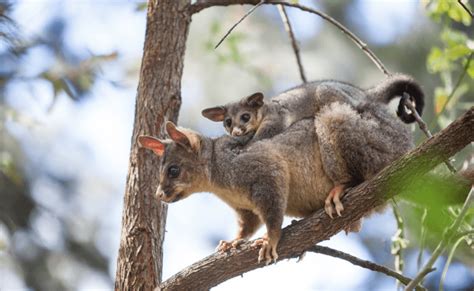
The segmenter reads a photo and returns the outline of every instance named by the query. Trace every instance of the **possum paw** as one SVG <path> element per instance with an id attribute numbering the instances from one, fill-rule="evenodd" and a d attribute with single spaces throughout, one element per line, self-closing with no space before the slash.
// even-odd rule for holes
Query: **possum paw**
<path id="1" fill-rule="evenodd" d="M 255 240 L 252 245 L 254 247 L 260 247 L 259 253 L 258 256 L 258 261 L 259 263 L 265 261 L 266 266 L 272 262 L 272 261 L 276 263 L 278 256 L 276 249 L 277 246 L 276 243 L 272 243 L 268 238 L 267 239 L 266 237 Z"/>
<path id="2" fill-rule="evenodd" d="M 325 201 L 325 211 L 332 219 L 335 212 L 338 216 L 342 216 L 342 214 L 341 214 L 344 209 L 343 205 L 340 200 L 341 194 L 345 193 L 344 192 L 344 185 L 336 185 L 330 192 Z"/>
<path id="3" fill-rule="evenodd" d="M 216 251 L 221 253 L 226 252 L 233 249 L 237 249 L 247 240 L 243 239 L 235 239 L 231 241 L 227 241 L 221 240 L 216 248 Z"/>

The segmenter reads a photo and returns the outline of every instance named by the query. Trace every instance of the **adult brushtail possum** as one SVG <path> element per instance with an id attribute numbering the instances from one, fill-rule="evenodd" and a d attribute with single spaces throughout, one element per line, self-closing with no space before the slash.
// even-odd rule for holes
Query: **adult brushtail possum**
<path id="1" fill-rule="evenodd" d="M 366 179 L 409 150 L 413 145 L 411 133 L 398 119 L 387 112 L 386 105 L 376 102 L 364 107 L 365 112 L 361 114 L 353 106 L 346 104 L 323 108 L 316 119 L 310 118 L 297 121 L 278 134 L 270 138 L 253 141 L 237 152 L 232 149 L 236 141 L 228 135 L 217 138 L 209 138 L 188 129 L 177 128 L 173 123 L 167 122 L 166 127 L 170 140 L 161 140 L 148 136 L 140 136 L 139 141 L 142 146 L 151 150 L 162 158 L 158 176 L 160 184 L 156 195 L 165 202 L 176 202 L 196 192 L 212 192 L 235 210 L 238 216 L 239 230 L 236 238 L 229 242 L 222 240 L 218 247 L 221 252 L 237 246 L 252 235 L 261 224 L 265 224 L 268 233 L 255 243 L 260 247 L 258 260 L 268 263 L 278 258 L 277 249 L 284 215 L 299 217 L 306 217 L 326 205 L 327 201 L 335 203 L 337 212 L 342 205 L 338 196 L 328 197 L 328 193 L 338 185 L 334 182 L 345 183 L 354 179 Z M 335 155 L 333 160 L 327 160 L 322 154 Z M 331 215 L 333 210 L 326 207 L 326 211 Z M 332 152 L 326 153 L 328 144 Z M 314 125 L 323 124 L 318 130 Z M 340 179 L 335 181 L 333 175 Z M 337 124 L 337 129 L 332 128 Z"/>

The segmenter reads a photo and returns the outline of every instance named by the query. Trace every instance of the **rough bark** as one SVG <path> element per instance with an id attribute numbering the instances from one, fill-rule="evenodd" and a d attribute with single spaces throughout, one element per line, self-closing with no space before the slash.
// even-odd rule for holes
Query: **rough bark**
<path id="1" fill-rule="evenodd" d="M 463 148 L 474 140 L 474 106 L 471 109 L 447 128 L 383 170 L 374 178 L 356 187 L 347 193 L 343 200 L 345 209 L 342 216 L 331 220 L 323 210 L 318 211 L 308 218 L 298 221 L 287 227 L 283 231 L 278 250 L 280 260 L 297 257 L 317 243 L 328 239 L 346 226 L 368 214 L 378 207 L 384 204 L 386 200 L 405 191 L 415 181 L 420 178 L 430 170 Z M 250 247 L 250 243 L 245 243 L 241 249 L 225 254 L 216 253 L 188 267 L 165 281 L 161 286 L 161 290 L 206 290 L 236 276 L 265 265 L 257 262 L 258 249 Z"/>
<path id="2" fill-rule="evenodd" d="M 159 165 L 159 161 L 153 154 L 138 148 L 136 141 L 138 135 L 145 134 L 160 136 L 162 131 L 162 125 L 168 120 L 176 122 L 181 102 L 180 90 L 186 39 L 190 22 L 190 18 L 186 11 L 186 7 L 190 4 L 190 0 L 149 0 L 148 5 L 146 34 L 136 102 L 136 107 L 128 174 L 123 209 L 121 239 L 118 258 L 115 286 L 116 290 L 151 290 L 160 284 L 162 272 L 162 245 L 164 237 L 167 208 L 154 197 L 154 192 L 157 187 L 156 170 Z"/>

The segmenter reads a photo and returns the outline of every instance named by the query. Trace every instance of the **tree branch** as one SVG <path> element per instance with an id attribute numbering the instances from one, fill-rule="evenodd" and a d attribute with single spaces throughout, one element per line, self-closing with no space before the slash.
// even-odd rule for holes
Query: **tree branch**
<path id="1" fill-rule="evenodd" d="M 458 0 L 458 2 L 465 10 L 471 17 L 472 18 L 474 18 L 474 15 L 472 11 L 460 0 Z"/>
<path id="2" fill-rule="evenodd" d="M 410 283 L 411 279 L 404 276 L 399 273 L 388 268 L 374 263 L 366 260 L 363 260 L 351 255 L 328 247 L 316 245 L 309 249 L 308 251 L 322 254 L 342 259 L 347 261 L 357 266 L 381 273 L 394 278 L 406 285 Z M 416 290 L 426 290 L 425 288 L 416 286 Z"/>
<path id="3" fill-rule="evenodd" d="M 373 209 L 384 204 L 387 199 L 404 192 L 411 191 L 408 186 L 424 176 L 429 171 L 449 157 L 455 154 L 474 140 L 474 107 L 471 107 L 466 113 L 432 138 L 427 140 L 415 149 L 384 169 L 375 177 L 350 190 L 343 198 L 345 211 L 343 216 L 332 219 L 321 209 L 309 217 L 298 221 L 283 229 L 281 238 L 278 248 L 279 260 L 297 257 L 317 243 L 328 239 L 352 223 L 371 213 Z M 179 272 L 164 282 L 161 286 L 161 290 L 195 290 L 208 289 L 243 273 L 265 266 L 265 263 L 257 263 L 258 249 L 245 242 L 239 250 L 233 250 L 226 254 L 218 253 L 213 254 Z"/>
<path id="4" fill-rule="evenodd" d="M 216 45 L 213 49 L 217 49 L 220 45 L 235 28 L 248 16 L 255 10 L 264 3 L 264 0 L 261 0 L 258 4 L 251 8 L 243 17 L 239 19 L 239 21 L 234 24 L 220 40 Z"/>
<path id="5" fill-rule="evenodd" d="M 390 73 L 385 67 L 378 57 L 372 52 L 364 42 L 360 40 L 357 36 L 344 26 L 336 20 L 330 16 L 318 10 L 312 9 L 312 8 L 295 3 L 290 3 L 282 1 L 266 0 L 263 4 L 278 5 L 282 5 L 299 9 L 319 16 L 329 22 L 335 26 L 339 29 L 355 43 L 374 63 L 386 76 L 390 75 Z M 261 2 L 257 0 L 197 0 L 195 3 L 189 6 L 189 10 L 191 14 L 197 13 L 206 8 L 214 6 L 223 6 L 250 4 L 255 5 Z"/>
<path id="6" fill-rule="evenodd" d="M 278 9 L 286 30 L 290 38 L 292 46 L 296 59 L 299 70 L 300 75 L 303 83 L 307 83 L 307 81 L 302 63 L 299 48 L 288 16 L 286 9 L 283 5 L 278 5 Z"/>

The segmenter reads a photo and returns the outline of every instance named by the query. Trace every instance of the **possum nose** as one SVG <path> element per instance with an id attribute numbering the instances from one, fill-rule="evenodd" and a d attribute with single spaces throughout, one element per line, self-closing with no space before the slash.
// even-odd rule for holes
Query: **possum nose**
<path id="1" fill-rule="evenodd" d="M 233 129 L 231 134 L 235 136 L 239 136 L 243 134 L 243 131 L 239 128 L 235 128 Z"/>
<path id="2" fill-rule="evenodd" d="M 161 185 L 158 186 L 158 187 L 155 195 L 159 198 L 162 199 L 164 197 L 164 193 L 161 187 Z"/>

